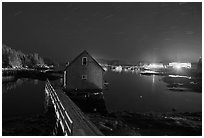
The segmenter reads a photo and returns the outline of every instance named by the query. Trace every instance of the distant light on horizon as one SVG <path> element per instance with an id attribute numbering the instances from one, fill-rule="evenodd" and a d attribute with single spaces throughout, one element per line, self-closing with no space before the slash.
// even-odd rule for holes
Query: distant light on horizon
<path id="1" fill-rule="evenodd" d="M 115 69 L 115 71 L 120 72 L 122 71 L 122 66 L 117 66 Z"/>
<path id="2" fill-rule="evenodd" d="M 163 68 L 163 64 L 161 63 L 153 63 L 148 66 L 150 68 Z"/>
<path id="3" fill-rule="evenodd" d="M 103 68 L 106 72 L 108 69 L 108 68 L 103 66 Z"/>
<path id="4" fill-rule="evenodd" d="M 183 63 L 175 62 L 171 62 L 173 63 L 169 63 L 169 66 L 179 70 L 182 68 L 191 68 L 191 63 Z"/>
<path id="5" fill-rule="evenodd" d="M 164 68 L 163 64 L 161 63 L 152 63 L 148 65 L 144 65 L 145 68 L 148 69 L 155 69 Z"/>
<path id="6" fill-rule="evenodd" d="M 180 71 L 181 67 L 180 65 L 176 65 L 175 67 L 178 71 L 179 69 Z"/>

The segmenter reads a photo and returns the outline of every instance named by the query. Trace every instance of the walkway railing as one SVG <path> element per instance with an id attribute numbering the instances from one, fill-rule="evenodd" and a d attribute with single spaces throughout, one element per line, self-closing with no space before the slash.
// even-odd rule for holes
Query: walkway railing
<path id="1" fill-rule="evenodd" d="M 72 135 L 73 131 L 73 122 L 59 99 L 59 98 L 54 89 L 49 81 L 48 79 L 45 85 L 45 90 L 48 95 L 49 95 L 51 100 L 54 107 L 57 118 L 57 124 L 59 123 L 62 129 L 64 135 Z"/>

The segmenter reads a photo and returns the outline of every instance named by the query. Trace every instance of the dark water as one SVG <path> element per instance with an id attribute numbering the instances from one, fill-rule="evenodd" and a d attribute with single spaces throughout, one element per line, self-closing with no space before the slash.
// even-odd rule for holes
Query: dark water
<path id="1" fill-rule="evenodd" d="M 162 76 L 152 75 L 154 76 L 144 76 L 139 74 L 135 72 L 113 72 L 109 71 L 105 73 L 105 78 L 109 83 L 109 89 L 104 92 L 106 106 L 109 112 L 120 111 L 143 112 L 152 112 L 150 111 L 159 112 L 168 112 L 174 109 L 179 112 L 202 111 L 202 94 L 188 91 L 183 92 L 179 92 L 173 91 L 168 90 L 166 86 L 167 84 L 162 81 Z"/>
<path id="2" fill-rule="evenodd" d="M 106 107 L 109 112 L 120 111 L 143 112 L 148 112 L 152 111 L 157 112 L 165 112 L 172 111 L 173 107 L 177 111 L 185 112 L 186 111 L 202 111 L 202 94 L 193 92 L 177 92 L 168 90 L 165 83 L 161 80 L 162 76 L 142 76 L 136 73 L 128 72 L 115 72 L 107 71 L 105 75 L 105 79 L 109 82 L 109 89 L 104 91 L 104 95 L 105 103 Z M 21 116 L 31 115 L 36 114 L 43 113 L 44 109 L 45 109 L 44 104 L 45 97 L 44 88 L 45 82 L 43 81 L 25 79 L 27 80 L 19 80 L 16 82 L 7 83 L 3 85 L 2 104 L 3 118 Z"/>
<path id="3" fill-rule="evenodd" d="M 19 79 L 15 82 L 3 83 L 2 88 L 2 93 L 3 91 L 2 98 L 2 112 L 3 118 L 15 117 L 20 116 L 24 116 L 36 114 L 43 113 L 44 109 L 44 101 L 45 97 L 44 88 L 44 81 L 35 80 L 23 79 Z"/>

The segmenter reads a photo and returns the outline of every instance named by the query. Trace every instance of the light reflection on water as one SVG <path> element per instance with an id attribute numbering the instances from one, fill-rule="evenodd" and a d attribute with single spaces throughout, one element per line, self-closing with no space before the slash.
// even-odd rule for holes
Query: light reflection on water
<path id="1" fill-rule="evenodd" d="M 152 75 L 152 85 L 154 85 L 155 81 L 155 75 Z"/>
<path id="2" fill-rule="evenodd" d="M 183 92 L 173 92 L 169 90 L 166 86 L 167 84 L 162 81 L 163 76 L 153 75 L 147 76 L 141 75 L 137 73 L 132 74 L 131 71 L 127 72 L 122 71 L 118 72 L 107 71 L 105 75 L 105 80 L 109 81 L 109 89 L 104 92 L 106 105 L 109 111 L 110 112 L 121 111 L 125 110 L 135 112 L 148 112 L 152 111 L 157 112 L 167 112 L 172 111 L 173 108 L 180 112 L 193 111 L 202 111 L 202 93 L 196 93 L 187 91 Z"/>
<path id="3" fill-rule="evenodd" d="M 15 82 L 3 83 L 2 88 L 3 93 L 2 96 L 2 111 L 3 117 L 21 116 L 35 114 L 42 113 L 44 110 L 44 83 L 43 81 L 35 80 L 23 79 L 19 79 Z"/>

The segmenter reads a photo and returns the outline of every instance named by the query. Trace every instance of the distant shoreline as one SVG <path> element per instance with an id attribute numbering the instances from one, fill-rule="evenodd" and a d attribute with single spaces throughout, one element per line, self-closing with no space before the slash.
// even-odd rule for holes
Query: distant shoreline
<path id="1" fill-rule="evenodd" d="M 50 70 L 45 70 L 29 69 L 19 69 L 7 68 L 3 68 L 2 71 L 2 82 L 4 83 L 17 80 L 19 78 L 28 78 L 35 79 L 46 80 L 47 78 L 51 80 L 56 79 L 58 79 L 62 77 L 62 74 L 56 71 Z"/>

